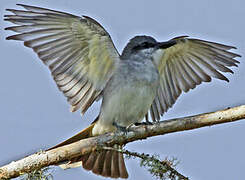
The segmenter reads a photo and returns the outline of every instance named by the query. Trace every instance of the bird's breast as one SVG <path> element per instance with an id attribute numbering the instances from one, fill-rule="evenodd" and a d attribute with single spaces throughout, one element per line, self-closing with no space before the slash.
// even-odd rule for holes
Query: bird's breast
<path id="1" fill-rule="evenodd" d="M 113 130 L 112 124 L 115 123 L 121 126 L 125 127 L 131 124 L 136 122 L 140 122 L 148 111 L 156 95 L 157 90 L 159 81 L 159 76 L 157 71 L 154 66 L 143 66 L 143 64 L 133 64 L 133 67 L 129 65 L 124 65 L 119 69 L 117 71 L 109 82 L 104 90 L 102 103 L 100 115 L 97 128 L 98 128 L 97 134 L 101 134 Z"/>

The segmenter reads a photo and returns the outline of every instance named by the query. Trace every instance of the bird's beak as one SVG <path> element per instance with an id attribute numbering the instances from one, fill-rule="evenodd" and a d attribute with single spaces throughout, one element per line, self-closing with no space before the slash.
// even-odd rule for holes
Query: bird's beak
<path id="1" fill-rule="evenodd" d="M 171 41 L 161 42 L 157 43 L 157 48 L 160 49 L 165 49 L 170 47 L 176 44 L 176 41 L 174 40 L 169 40 Z"/>

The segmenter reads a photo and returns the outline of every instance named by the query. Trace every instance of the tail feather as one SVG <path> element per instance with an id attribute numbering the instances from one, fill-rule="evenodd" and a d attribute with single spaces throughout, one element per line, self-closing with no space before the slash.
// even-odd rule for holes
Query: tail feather
<path id="1" fill-rule="evenodd" d="M 86 155 L 84 155 L 80 160 L 82 161 L 82 165 L 84 169 L 91 171 L 96 174 L 101 175 L 105 177 L 118 178 L 126 178 L 129 176 L 128 175 L 124 161 L 123 154 L 119 152 L 112 150 L 102 150 L 104 151 L 96 152 L 94 151 Z M 84 157 L 84 156 L 88 156 L 86 157 Z"/>
<path id="2" fill-rule="evenodd" d="M 97 155 L 95 151 L 94 151 L 90 153 L 88 158 L 87 161 L 82 161 L 83 163 L 82 164 L 84 169 L 89 170 L 89 171 L 92 170 L 94 165 L 96 161 Z"/>
<path id="3" fill-rule="evenodd" d="M 103 166 L 102 176 L 109 177 L 111 173 L 111 152 L 110 151 L 106 151 L 105 160 Z"/>
<path id="4" fill-rule="evenodd" d="M 96 174 L 102 174 L 103 170 L 103 168 L 105 160 L 106 151 L 101 151 L 98 155 L 94 165 L 93 168 L 92 172 Z"/>
<path id="5" fill-rule="evenodd" d="M 128 178 L 128 174 L 125 163 L 124 158 L 122 153 L 118 153 L 119 155 L 119 164 L 118 162 L 119 166 L 120 176 L 122 178 Z"/>
<path id="6" fill-rule="evenodd" d="M 118 157 L 119 153 L 115 151 L 112 152 L 112 156 L 111 171 L 111 176 L 115 178 L 118 178 L 120 176 L 119 165 L 119 155 Z"/>
<path id="7" fill-rule="evenodd" d="M 91 171 L 96 174 L 106 177 L 117 178 L 127 178 L 128 176 L 123 156 L 123 154 L 119 152 L 112 150 L 103 150 L 98 152 L 94 151 L 91 152 L 82 156 L 74 158 L 70 160 L 69 164 L 61 165 L 60 165 L 62 168 L 65 167 L 65 169 L 70 168 L 77 167 L 77 165 L 82 165 L 84 169 Z M 47 150 L 49 150 L 66 145 L 70 144 L 83 139 L 88 138 L 92 136 L 92 130 L 94 126 L 95 122 L 87 128 L 65 141 L 49 149 Z M 82 160 L 82 163 L 78 163 L 81 162 Z"/>

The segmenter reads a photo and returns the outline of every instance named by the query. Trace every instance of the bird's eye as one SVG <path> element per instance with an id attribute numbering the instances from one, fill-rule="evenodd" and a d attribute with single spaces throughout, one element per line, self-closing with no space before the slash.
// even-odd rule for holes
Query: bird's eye
<path id="1" fill-rule="evenodd" d="M 149 43 L 145 42 L 141 44 L 141 46 L 146 48 L 147 46 L 148 48 L 148 44 Z"/>
<path id="2" fill-rule="evenodd" d="M 144 48 L 150 48 L 154 46 L 154 44 L 153 43 L 145 42 L 140 45 Z"/>

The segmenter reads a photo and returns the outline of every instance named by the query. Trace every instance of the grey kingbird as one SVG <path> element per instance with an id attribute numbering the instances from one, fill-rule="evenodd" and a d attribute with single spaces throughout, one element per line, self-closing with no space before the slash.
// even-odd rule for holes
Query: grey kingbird
<path id="1" fill-rule="evenodd" d="M 187 92 L 203 82 L 210 82 L 212 77 L 227 81 L 229 80 L 220 72 L 228 72 L 233 73 L 229 67 L 236 66 L 239 62 L 233 58 L 241 56 L 228 50 L 235 49 L 235 47 L 188 37 L 184 36 L 174 38 L 166 42 L 159 42 L 149 36 L 137 36 L 131 39 L 124 49 L 121 55 L 117 51 L 107 31 L 95 20 L 87 16 L 81 17 L 66 13 L 28 5 L 18 4 L 26 10 L 6 9 L 14 14 L 7 15 L 5 20 L 18 25 L 17 26 L 7 27 L 6 30 L 10 30 L 16 32 L 17 34 L 7 37 L 8 40 L 17 40 L 24 41 L 24 45 L 33 49 L 44 64 L 48 66 L 55 81 L 60 91 L 62 91 L 71 105 L 71 112 L 79 110 L 83 113 L 98 99 L 102 99 L 102 103 L 99 114 L 95 121 L 87 128 L 73 137 L 55 147 L 65 145 L 85 138 L 102 134 L 108 132 L 112 132 L 135 123 L 139 123 L 146 117 L 147 122 L 149 112 L 153 121 L 158 121 L 163 114 L 172 106 L 183 91 Z M 82 165 L 85 169 L 90 170 L 97 174 L 107 177 L 118 178 L 127 178 L 128 174 L 124 162 L 123 155 L 115 151 L 106 150 L 99 153 L 94 152 L 75 159 L 71 163 L 82 161 Z"/>

